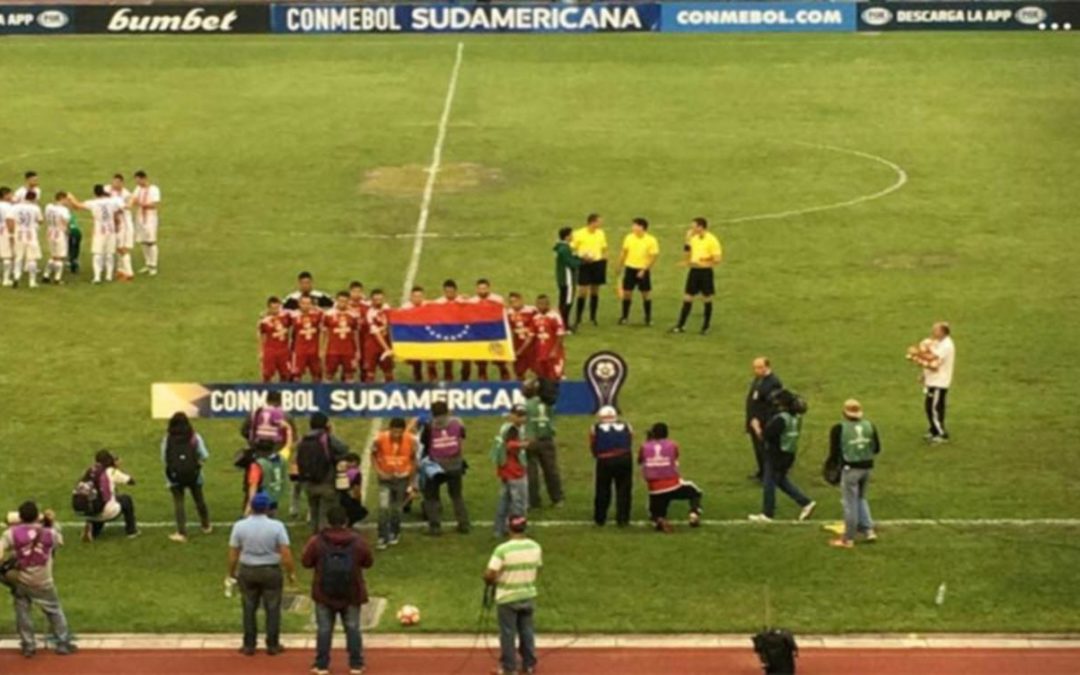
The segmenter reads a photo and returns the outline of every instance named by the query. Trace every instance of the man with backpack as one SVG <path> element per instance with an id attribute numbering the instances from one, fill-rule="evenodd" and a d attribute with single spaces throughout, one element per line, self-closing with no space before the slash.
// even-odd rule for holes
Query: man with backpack
<path id="1" fill-rule="evenodd" d="M 245 472 L 245 485 L 247 497 L 247 503 L 244 513 L 249 516 L 252 512 L 251 503 L 256 494 L 261 493 L 266 494 L 270 500 L 270 507 L 268 513 L 271 517 L 276 517 L 285 486 L 287 469 L 275 445 L 260 441 L 253 449 L 251 461 Z"/>
<path id="2" fill-rule="evenodd" d="M 547 492 L 553 506 L 559 508 L 563 506 L 564 497 L 559 469 L 557 463 L 554 418 L 554 406 L 545 401 L 541 394 L 539 382 L 531 381 L 524 386 L 526 418 L 525 433 L 527 441 L 527 464 L 529 488 L 529 508 L 541 508 L 541 497 L 540 474 L 542 470 Z"/>
<path id="3" fill-rule="evenodd" d="M 116 485 L 136 485 L 133 477 L 120 470 L 120 460 L 105 449 L 96 452 L 94 465 L 87 470 L 74 489 L 72 499 L 73 510 L 87 519 L 83 533 L 83 541 L 89 543 L 96 539 L 101 533 L 106 523 L 123 516 L 127 538 L 134 538 L 140 535 L 136 522 L 133 498 L 129 495 L 117 493 Z"/>
<path id="4" fill-rule="evenodd" d="M 463 479 L 467 466 L 463 456 L 466 428 L 459 418 L 450 415 L 449 406 L 443 401 L 435 401 L 431 407 L 431 422 L 424 427 L 421 437 L 425 458 L 424 464 L 434 463 L 438 469 L 423 481 L 424 501 L 424 511 L 429 523 L 428 534 L 435 536 L 441 535 L 442 505 L 439 486 L 445 484 L 452 502 L 459 533 L 468 533 L 470 529 L 469 515 L 463 496 Z"/>
<path id="5" fill-rule="evenodd" d="M 772 397 L 772 404 L 776 411 L 765 426 L 763 432 L 764 449 L 763 506 L 761 513 L 749 515 L 749 520 L 756 522 L 771 522 L 775 514 L 775 492 L 778 488 L 793 499 L 801 508 L 798 520 L 803 521 L 811 516 L 817 503 L 805 496 L 787 476 L 795 462 L 803 423 L 802 417 L 807 411 L 806 402 L 800 397 L 787 389 L 780 389 Z"/>
<path id="6" fill-rule="evenodd" d="M 319 411 L 311 415 L 309 423 L 310 432 L 302 438 L 296 449 L 297 476 L 307 496 L 312 533 L 316 533 L 325 526 L 328 508 L 338 503 L 335 481 L 338 463 L 349 453 L 349 448 L 344 442 L 332 435 L 332 427 L 327 416 Z"/>
<path id="7" fill-rule="evenodd" d="M 52 632 L 56 639 L 54 651 L 57 655 L 67 655 L 76 651 L 56 589 L 52 573 L 54 553 L 63 545 L 63 538 L 54 521 L 55 515 L 47 509 L 42 515 L 35 502 L 27 501 L 18 508 L 19 522 L 6 530 L 0 540 L 0 561 L 4 560 L 9 553 L 13 554 L 16 572 L 13 591 L 17 629 L 23 656 L 30 659 L 37 653 L 31 609 L 34 604 L 40 607 L 47 617 Z"/>
<path id="8" fill-rule="evenodd" d="M 369 600 L 362 570 L 373 566 L 373 556 L 363 536 L 350 529 L 346 512 L 339 506 L 328 508 L 327 517 L 329 526 L 311 537 L 304 548 L 301 561 L 304 567 L 314 570 L 311 595 L 314 602 L 317 626 L 316 655 L 312 675 L 328 675 L 332 640 L 336 619 L 340 616 L 344 627 L 351 675 L 361 675 L 364 671 L 364 659 L 360 629 L 360 609 Z"/>
<path id="9" fill-rule="evenodd" d="M 213 531 L 203 491 L 202 465 L 209 457 L 209 452 L 202 437 L 195 432 L 187 415 L 183 412 L 176 412 L 169 421 L 166 436 L 162 439 L 161 450 L 167 483 L 173 498 L 174 512 L 177 528 L 175 533 L 169 536 L 170 540 L 179 543 L 187 542 L 186 515 L 184 497 L 185 490 L 190 491 L 200 518 L 202 531 L 207 534 Z"/>

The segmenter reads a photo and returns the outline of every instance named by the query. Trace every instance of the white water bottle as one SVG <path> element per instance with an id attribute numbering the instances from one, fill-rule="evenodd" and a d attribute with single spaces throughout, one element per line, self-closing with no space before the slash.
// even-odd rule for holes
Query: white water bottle
<path id="1" fill-rule="evenodd" d="M 939 607 L 943 605 L 946 597 L 947 587 L 946 582 L 942 582 L 938 588 L 935 599 L 935 605 L 939 606 Z"/>
<path id="2" fill-rule="evenodd" d="M 235 589 L 237 585 L 237 580 L 232 577 L 226 577 L 224 584 L 224 596 L 227 598 L 232 598 L 234 595 Z"/>

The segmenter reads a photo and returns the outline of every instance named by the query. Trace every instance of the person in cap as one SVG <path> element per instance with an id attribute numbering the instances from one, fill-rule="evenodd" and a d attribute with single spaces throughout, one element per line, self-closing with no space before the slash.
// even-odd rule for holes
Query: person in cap
<path id="1" fill-rule="evenodd" d="M 535 601 L 537 595 L 536 580 L 542 564 L 542 550 L 539 544 L 526 535 L 527 523 L 525 515 L 510 516 L 507 524 L 511 537 L 496 547 L 482 576 L 489 587 L 493 587 L 500 632 L 500 667 L 492 672 L 496 675 L 534 674 L 537 664 L 534 625 Z M 521 659 L 520 670 L 518 666 L 519 652 Z"/>
<path id="2" fill-rule="evenodd" d="M 840 548 L 853 548 L 857 534 L 862 534 L 867 542 L 873 542 L 877 539 L 866 496 L 870 478 L 874 465 L 874 457 L 881 452 L 881 444 L 876 426 L 866 419 L 860 402 L 851 398 L 843 404 L 841 421 L 832 427 L 830 434 L 830 463 L 842 466 L 840 483 L 844 517 L 844 535 L 831 541 L 829 545 Z"/>
<path id="3" fill-rule="evenodd" d="M 633 474 L 633 431 L 628 423 L 619 419 L 616 409 L 611 406 L 602 406 L 597 414 L 598 421 L 590 428 L 589 438 L 590 448 L 595 460 L 594 522 L 599 526 L 605 526 L 614 488 L 616 506 L 616 522 L 619 527 L 629 526 L 631 509 Z"/>
<path id="4" fill-rule="evenodd" d="M 289 535 L 283 523 L 267 516 L 272 501 L 265 492 L 259 492 L 251 499 L 252 514 L 234 524 L 230 536 L 227 580 L 234 579 L 238 582 L 241 593 L 243 613 L 243 645 L 240 652 L 250 657 L 255 654 L 257 634 L 256 612 L 260 604 L 264 606 L 266 614 L 266 652 L 273 657 L 284 650 L 280 643 L 281 606 L 283 585 L 282 567 L 286 571 L 290 585 L 295 585 L 296 580 L 294 560 L 291 553 Z"/>
<path id="5" fill-rule="evenodd" d="M 689 504 L 689 523 L 692 528 L 700 526 L 701 502 L 704 493 L 693 483 L 682 478 L 679 467 L 679 447 L 669 436 L 669 428 L 665 422 L 657 422 L 647 433 L 647 440 L 639 450 L 638 461 L 649 492 L 649 506 L 650 516 L 658 532 L 673 533 L 673 528 L 667 519 L 668 509 L 671 502 L 677 500 L 687 500 Z"/>
<path id="6" fill-rule="evenodd" d="M 507 420 L 501 427 L 494 440 L 491 454 L 501 486 L 494 523 L 494 532 L 496 537 L 501 538 L 506 536 L 508 519 L 514 517 L 524 517 L 527 511 L 528 491 L 527 464 L 525 423 L 527 418 L 526 408 L 520 405 L 514 405 L 507 416 Z"/>

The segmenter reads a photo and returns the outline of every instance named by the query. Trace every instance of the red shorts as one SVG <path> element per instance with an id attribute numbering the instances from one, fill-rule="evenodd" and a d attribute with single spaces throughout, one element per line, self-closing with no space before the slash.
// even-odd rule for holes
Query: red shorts
<path id="1" fill-rule="evenodd" d="M 380 359 L 382 352 L 382 348 L 377 340 L 372 339 L 365 343 L 362 352 L 362 371 L 361 376 L 363 382 L 374 382 L 377 369 L 381 369 L 384 377 L 384 381 L 391 382 L 394 380 L 394 358 Z"/>
<path id="2" fill-rule="evenodd" d="M 557 381 L 561 380 L 563 376 L 565 363 L 565 359 L 561 357 L 549 359 L 539 360 L 536 363 L 535 372 L 539 378 L 548 380 Z"/>
<path id="3" fill-rule="evenodd" d="M 274 353 L 263 353 L 261 358 L 262 368 L 262 376 L 263 382 L 270 382 L 276 373 L 280 381 L 290 381 L 292 374 L 292 369 L 290 363 L 290 356 L 288 352 L 276 352 Z"/>
<path id="4" fill-rule="evenodd" d="M 305 372 L 310 372 L 313 381 L 321 381 L 322 377 L 322 364 L 318 353 L 310 353 L 308 354 L 298 353 L 293 354 L 293 376 L 298 380 L 302 379 Z"/>
<path id="5" fill-rule="evenodd" d="M 333 380 L 337 375 L 339 370 L 342 372 L 341 381 L 345 382 L 353 379 L 356 374 L 356 359 L 355 355 L 343 354 L 327 354 L 325 361 L 325 375 L 328 380 Z"/>

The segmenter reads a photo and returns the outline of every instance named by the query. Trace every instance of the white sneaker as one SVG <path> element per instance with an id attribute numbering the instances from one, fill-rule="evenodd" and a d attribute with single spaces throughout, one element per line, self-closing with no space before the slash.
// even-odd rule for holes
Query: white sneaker
<path id="1" fill-rule="evenodd" d="M 29 287 L 30 289 L 34 289 L 38 287 L 38 285 L 37 281 L 33 278 L 32 277 L 29 281 Z"/>
<path id="2" fill-rule="evenodd" d="M 186 543 L 188 540 L 186 536 L 182 534 L 178 533 L 172 533 L 168 538 L 172 541 L 178 543 Z"/>
<path id="3" fill-rule="evenodd" d="M 12 280 L 8 279 L 3 281 L 3 286 L 6 287 L 13 287 L 14 284 Z"/>
<path id="4" fill-rule="evenodd" d="M 139 271 L 140 274 L 147 274 L 150 272 L 150 268 L 146 266 L 143 266 Z"/>
<path id="5" fill-rule="evenodd" d="M 752 514 L 748 515 L 748 520 L 752 522 L 767 523 L 771 523 L 773 519 L 764 514 L 759 513 L 757 514 Z"/>
<path id="6" fill-rule="evenodd" d="M 157 276 L 158 272 L 157 268 L 151 268 L 148 273 L 149 276 Z"/>
<path id="7" fill-rule="evenodd" d="M 807 520 L 811 517 L 816 507 L 816 502 L 812 501 L 804 507 L 803 507 L 798 518 L 799 522 Z"/>
<path id="8" fill-rule="evenodd" d="M 98 285 L 102 283 L 100 279 L 94 279 L 92 282 L 92 284 Z"/>

